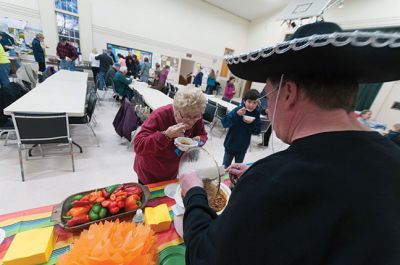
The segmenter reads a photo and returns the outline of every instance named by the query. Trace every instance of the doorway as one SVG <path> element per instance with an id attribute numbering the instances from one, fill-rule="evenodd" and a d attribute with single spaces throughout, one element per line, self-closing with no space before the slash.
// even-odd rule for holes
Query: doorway
<path id="1" fill-rule="evenodd" d="M 193 71 L 195 63 L 194 61 L 185 59 L 181 59 L 181 66 L 179 76 L 179 84 L 184 85 L 190 84 L 192 80 Z"/>

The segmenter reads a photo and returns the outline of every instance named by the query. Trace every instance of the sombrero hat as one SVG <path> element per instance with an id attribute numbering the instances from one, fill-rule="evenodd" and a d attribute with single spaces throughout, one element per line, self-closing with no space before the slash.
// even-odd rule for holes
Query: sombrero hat
<path id="1" fill-rule="evenodd" d="M 291 40 L 280 43 L 274 46 L 266 47 L 249 53 L 236 56 L 227 56 L 226 61 L 231 72 L 242 79 L 265 83 L 268 76 L 286 74 L 324 74 L 329 73 L 354 77 L 360 83 L 386 82 L 400 79 L 400 33 L 366 32 L 359 31 L 349 32 L 344 32 L 337 24 L 328 22 L 319 22 L 301 26 L 293 35 Z"/>

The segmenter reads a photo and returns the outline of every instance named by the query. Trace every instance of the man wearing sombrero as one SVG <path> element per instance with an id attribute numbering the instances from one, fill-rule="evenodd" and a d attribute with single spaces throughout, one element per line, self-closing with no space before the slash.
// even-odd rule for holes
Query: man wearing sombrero
<path id="1" fill-rule="evenodd" d="M 185 194 L 184 236 L 187 264 L 269 264 L 273 265 L 290 264 L 305 264 L 309 265 L 330 264 L 345 265 L 366 264 L 377 265 L 400 264 L 400 149 L 388 140 L 358 123 L 352 115 L 359 83 L 383 82 L 400 80 L 400 34 L 391 34 L 359 32 L 344 33 L 337 24 L 322 22 L 303 26 L 296 31 L 293 40 L 242 55 L 226 59 L 232 73 L 243 79 L 266 83 L 265 90 L 269 100 L 268 113 L 277 136 L 290 145 L 288 149 L 259 160 L 248 169 L 240 165 L 229 172 L 240 178 L 223 213 L 219 217 L 208 207 L 206 194 L 196 173 L 191 173 L 181 176 L 182 189 Z"/>

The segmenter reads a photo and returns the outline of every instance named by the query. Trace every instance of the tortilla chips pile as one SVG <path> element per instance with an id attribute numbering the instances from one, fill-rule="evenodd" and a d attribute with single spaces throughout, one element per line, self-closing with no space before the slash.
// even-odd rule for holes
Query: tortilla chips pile
<path id="1" fill-rule="evenodd" d="M 154 233 L 149 226 L 139 225 L 135 225 L 134 223 L 120 222 L 117 220 L 114 222 L 108 222 L 90 225 L 89 230 L 83 231 L 78 239 L 74 241 L 71 251 L 61 256 L 57 264 L 62 265 L 114 265 L 120 264 L 127 265 L 136 264 L 134 265 L 156 264 L 157 258 L 157 253 L 155 243 L 155 237 Z"/>

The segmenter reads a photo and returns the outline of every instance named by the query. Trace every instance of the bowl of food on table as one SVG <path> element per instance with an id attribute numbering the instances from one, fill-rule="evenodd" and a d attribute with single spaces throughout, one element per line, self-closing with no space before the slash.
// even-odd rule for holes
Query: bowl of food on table
<path id="1" fill-rule="evenodd" d="M 176 137 L 174 141 L 175 145 L 182 151 L 186 152 L 187 151 L 191 148 L 197 147 L 199 143 L 191 138 L 187 137 Z"/>

